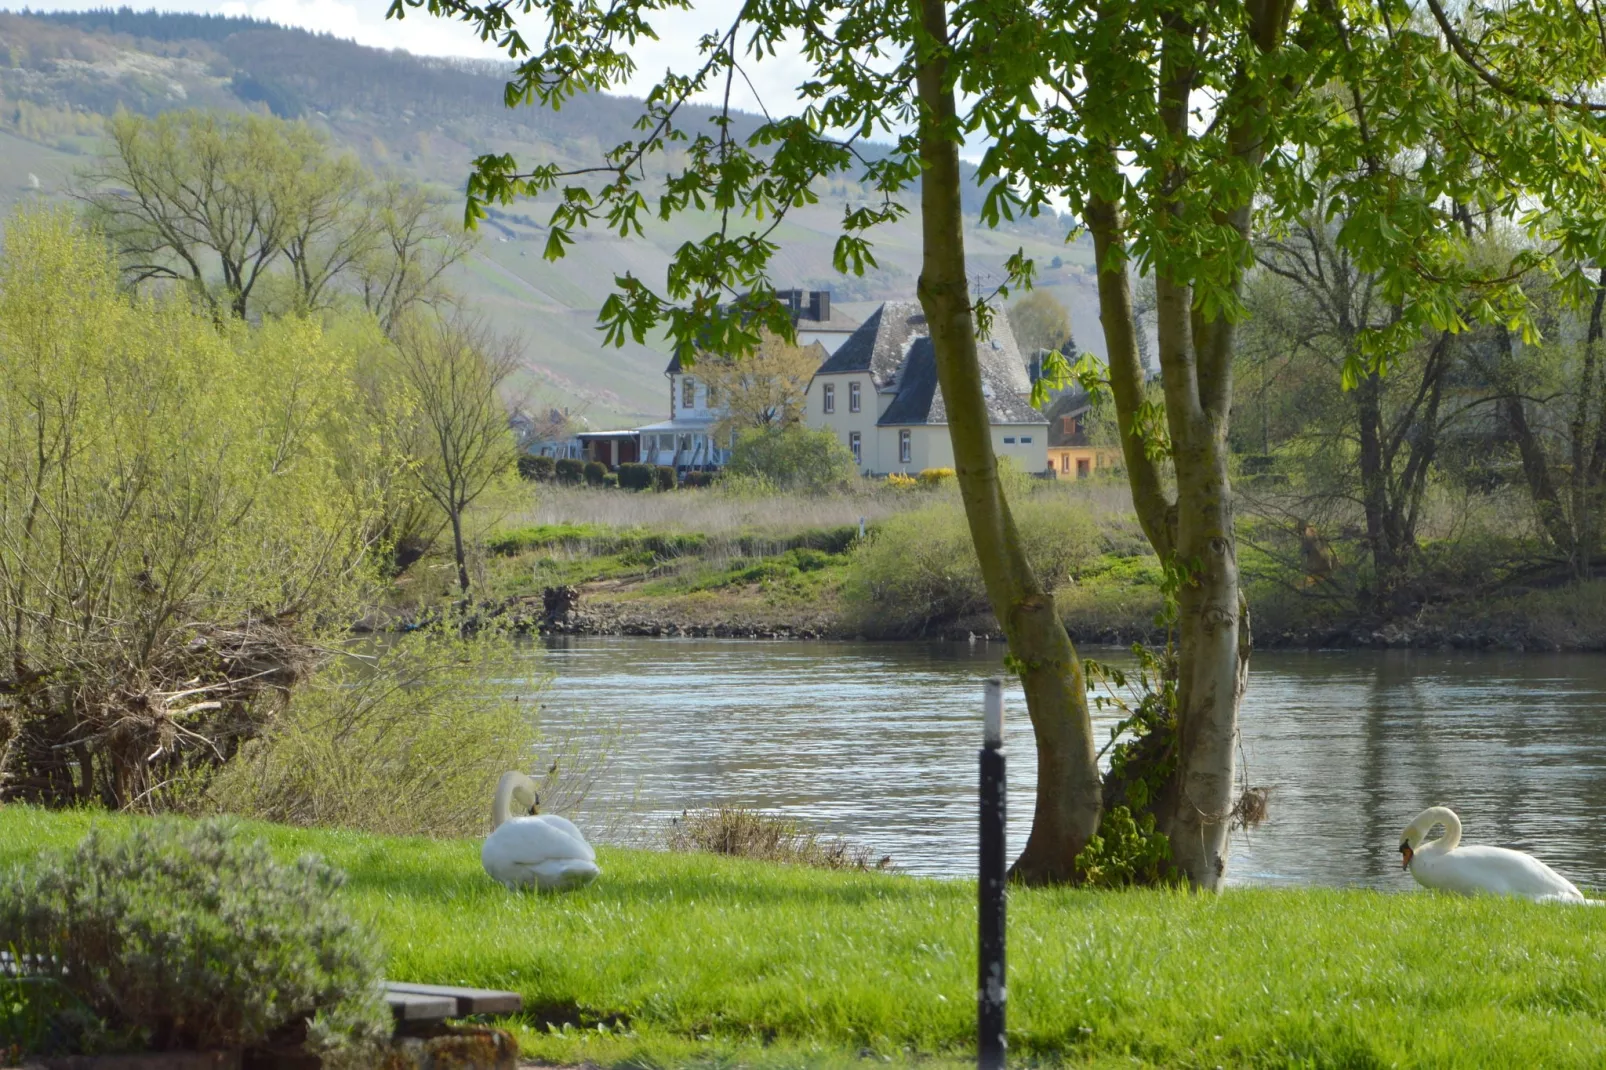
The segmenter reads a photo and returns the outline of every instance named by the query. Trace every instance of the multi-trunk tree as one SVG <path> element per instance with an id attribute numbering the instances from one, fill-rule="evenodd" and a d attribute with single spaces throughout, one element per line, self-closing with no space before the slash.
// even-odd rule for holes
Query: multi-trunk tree
<path id="1" fill-rule="evenodd" d="M 185 286 L 218 315 L 244 318 L 264 312 L 317 312 L 344 301 L 362 306 L 391 330 L 411 308 L 447 303 L 442 276 L 471 252 L 474 236 L 442 219 L 424 191 L 376 179 L 353 156 L 336 153 L 307 125 L 260 116 L 188 111 L 148 117 L 122 113 L 107 121 L 107 141 L 98 159 L 78 174 L 78 195 L 119 253 L 125 278 L 134 286 L 151 281 Z"/>
<path id="2" fill-rule="evenodd" d="M 1232 371 L 1256 211 L 1274 223 L 1298 217 L 1328 187 L 1348 215 L 1336 239 L 1400 309 L 1399 319 L 1363 338 L 1352 374 L 1378 367 L 1430 326 L 1459 331 L 1469 319 L 1527 323 L 1518 270 L 1473 256 L 1454 218 L 1455 205 L 1472 204 L 1569 256 L 1591 255 L 1599 243 L 1601 128 L 1590 96 L 1604 54 L 1590 7 L 1514 7 L 1455 22 L 1430 0 L 1431 17 L 1395 0 L 1233 0 L 1205 5 L 1175 0 L 748 1 L 684 69 L 667 73 L 646 95 L 639 136 L 581 170 L 481 156 L 469 181 L 468 216 L 520 195 L 554 198 L 548 254 L 560 257 L 575 228 L 599 224 L 627 236 L 687 210 L 713 213 L 711 233 L 678 248 L 662 286 L 624 274 L 601 319 L 615 341 L 662 326 L 685 361 L 698 346 L 730 352 L 757 345 L 759 327 L 790 333 L 768 279 L 777 224 L 833 176 L 858 178 L 869 199 L 846 208 L 835 254 L 839 271 L 875 266 L 870 231 L 910 210 L 903 195 L 917 186 L 924 247 L 919 293 L 934 346 L 963 501 L 991 603 L 1010 644 L 1010 665 L 1022 678 L 1037 744 L 1039 784 L 1030 838 L 1014 872 L 1024 880 L 1076 880 L 1076 858 L 1099 827 L 1103 799 L 1081 663 L 1048 592 L 1027 565 L 991 447 L 976 346 L 998 305 L 968 292 L 959 148 L 981 150 L 982 225 L 1070 205 L 1093 235 L 1108 372 L 1136 514 L 1175 587 L 1177 656 L 1164 710 L 1134 757 L 1110 797 L 1141 801 L 1169 837 L 1174 866 L 1197 887 L 1217 888 L 1226 870 L 1239 701 L 1246 681 L 1250 631 L 1238 580 L 1227 440 L 1233 397 Z M 575 94 L 616 88 L 635 73 L 629 47 L 681 0 L 479 3 L 468 0 L 393 0 L 393 17 L 415 7 L 468 22 L 518 61 L 506 100 L 557 107 Z M 755 132 L 738 141 L 724 115 L 698 128 L 680 124 L 680 106 L 693 96 L 725 99 L 749 66 L 781 51 L 801 57 L 808 70 L 794 101 L 770 101 Z M 1147 396 L 1131 283 L 1134 270 L 1153 278 L 1163 406 Z M 1514 267 L 1577 282 L 1565 259 L 1528 251 Z M 1033 264 L 1015 256 L 1006 289 L 1029 286 Z M 539 21 L 544 38 L 532 49 L 516 16 Z"/>

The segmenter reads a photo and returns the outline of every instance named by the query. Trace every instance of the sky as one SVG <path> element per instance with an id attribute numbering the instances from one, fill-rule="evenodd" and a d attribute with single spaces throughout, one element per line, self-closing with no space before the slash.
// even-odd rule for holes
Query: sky
<path id="1" fill-rule="evenodd" d="M 125 0 L 0 0 L 0 10 L 80 10 L 126 4 L 136 9 L 241 15 L 330 34 L 374 47 L 405 50 L 416 54 L 494 59 L 506 59 L 491 43 L 483 42 L 464 24 L 432 17 L 422 10 L 412 10 L 403 20 L 386 20 L 389 0 Z M 742 0 L 699 0 L 694 12 L 662 12 L 653 20 L 660 40 L 640 43 L 634 55 L 638 68 L 634 83 L 616 90 L 642 96 L 671 64 L 683 66 L 697 55 L 697 43 L 705 33 L 727 30 Z M 800 57 L 782 55 L 758 64 L 743 64 L 772 113 L 787 113 L 795 102 L 795 86 L 802 81 L 806 68 Z M 739 81 L 732 102 L 740 110 L 758 111 L 758 101 Z M 534 47 L 539 37 L 528 23 L 521 27 Z M 703 102 L 714 102 L 711 94 Z"/>

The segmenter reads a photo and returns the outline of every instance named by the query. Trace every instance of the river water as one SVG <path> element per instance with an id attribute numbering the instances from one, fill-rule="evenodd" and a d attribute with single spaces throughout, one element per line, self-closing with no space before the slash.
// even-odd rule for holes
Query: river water
<path id="1" fill-rule="evenodd" d="M 906 873 L 956 876 L 974 872 L 976 765 L 983 680 L 1002 671 L 1003 648 L 996 644 L 891 644 L 562 637 L 531 650 L 531 671 L 555 674 L 544 703 L 543 726 L 549 737 L 609 735 L 614 760 L 580 816 L 614 814 L 614 831 L 651 839 L 682 809 L 731 804 L 785 814 L 888 855 Z M 1345 651 L 1256 653 L 1241 719 L 1242 762 L 1249 784 L 1271 788 L 1269 819 L 1257 829 L 1234 834 L 1228 875 L 1233 883 L 1411 887 L 1397 852 L 1400 830 L 1427 805 L 1450 804 L 1466 825 L 1465 841 L 1529 849 L 1580 885 L 1606 888 L 1606 659 L 1598 656 Z M 1006 699 L 1012 858 L 1029 831 L 1035 772 L 1033 740 L 1018 684 Z M 1096 732 L 1102 746 L 1113 718 L 1097 716 Z"/>

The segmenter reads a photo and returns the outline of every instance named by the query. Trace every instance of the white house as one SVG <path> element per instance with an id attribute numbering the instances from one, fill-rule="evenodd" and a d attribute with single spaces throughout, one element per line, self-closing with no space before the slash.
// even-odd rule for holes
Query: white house
<path id="1" fill-rule="evenodd" d="M 881 306 L 820 367 L 809 387 L 804 420 L 811 427 L 829 429 L 841 437 L 865 474 L 915 473 L 923 469 L 954 466 L 944 404 L 936 374 L 935 357 L 923 312 L 917 302 L 889 302 Z M 1026 364 L 1005 319 L 995 318 L 991 337 L 978 345 L 995 453 L 1013 459 L 1025 471 L 1040 472 L 1046 468 L 1049 420 L 1029 404 L 1031 389 Z"/>
<path id="2" fill-rule="evenodd" d="M 678 356 L 671 359 L 664 373 L 670 384 L 669 419 L 634 429 L 639 436 L 639 457 L 644 463 L 672 466 L 681 470 L 719 468 L 727 461 L 732 441 L 715 441 L 710 430 L 726 413 L 720 398 L 710 396 L 710 384 L 697 376 L 695 368 L 684 370 Z M 840 348 L 859 326 L 857 321 L 831 309 L 830 291 L 778 290 L 777 297 L 790 306 L 798 344 L 804 347 L 817 343 L 829 354 Z M 721 359 L 710 353 L 701 360 Z"/>

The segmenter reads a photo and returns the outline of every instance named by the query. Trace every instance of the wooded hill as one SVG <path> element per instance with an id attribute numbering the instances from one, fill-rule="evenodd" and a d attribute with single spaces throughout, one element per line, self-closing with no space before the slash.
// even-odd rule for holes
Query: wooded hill
<path id="1" fill-rule="evenodd" d="M 373 168 L 428 185 L 453 214 L 472 159 L 482 153 L 509 152 L 524 162 L 595 163 L 603 148 L 629 137 L 640 101 L 597 94 L 571 102 L 560 111 L 503 107 L 504 68 L 497 63 L 419 57 L 243 17 L 131 11 L 127 9 L 0 16 L 0 206 L 31 196 L 63 195 L 74 173 L 97 151 L 105 118 L 120 108 L 143 114 L 190 108 L 262 111 L 305 122 Z M 594 321 L 616 275 L 629 271 L 658 283 L 674 248 L 706 231 L 706 220 L 688 216 L 629 241 L 600 231 L 583 236 L 560 263 L 542 259 L 547 209 L 533 202 L 497 212 L 481 227 L 485 239 L 452 283 L 503 329 L 517 331 L 526 342 L 524 390 L 537 402 L 572 407 L 596 427 L 664 415 L 664 352 L 647 345 L 604 349 Z M 774 236 L 784 245 L 775 284 L 833 290 L 837 305 L 861 316 L 881 300 L 912 295 L 919 268 L 919 232 L 912 219 L 879 235 L 876 251 L 881 268 L 862 278 L 844 278 L 831 269 L 831 252 L 843 206 L 864 199 L 855 185 L 820 189 L 821 204 L 793 213 Z M 1037 259 L 1046 286 L 1071 309 L 1079 345 L 1102 353 L 1086 243 L 1065 244 L 1063 223 L 1045 218 L 995 232 L 977 229 L 968 241 L 977 284 L 989 288 L 1002 278 L 1003 261 L 1022 246 Z M 693 124 L 713 118 L 709 107 L 685 111 Z M 754 128 L 756 117 L 738 116 L 738 134 Z"/>

